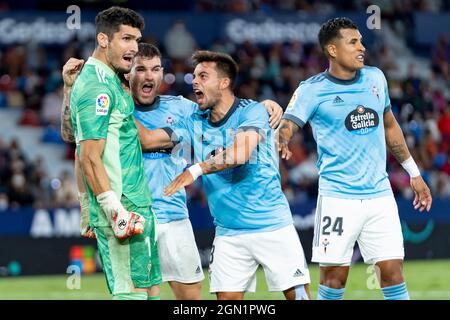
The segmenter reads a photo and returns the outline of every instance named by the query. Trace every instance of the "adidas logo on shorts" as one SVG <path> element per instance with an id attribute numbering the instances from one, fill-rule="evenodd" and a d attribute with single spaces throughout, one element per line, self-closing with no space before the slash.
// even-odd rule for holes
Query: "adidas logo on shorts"
<path id="1" fill-rule="evenodd" d="M 201 270 L 200 266 L 198 266 L 195 273 L 198 274 L 202 273 L 201 272 Z"/>
<path id="2" fill-rule="evenodd" d="M 293 277 L 297 277 L 304 276 L 304 274 L 299 270 L 301 269 L 297 269 L 293 276 Z"/>

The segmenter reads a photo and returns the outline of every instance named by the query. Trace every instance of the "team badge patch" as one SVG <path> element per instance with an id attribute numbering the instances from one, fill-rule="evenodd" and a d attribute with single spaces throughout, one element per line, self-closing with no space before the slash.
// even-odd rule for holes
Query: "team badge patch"
<path id="1" fill-rule="evenodd" d="M 296 90 L 290 100 L 288 104 L 287 109 L 289 109 L 293 108 L 294 105 L 297 100 L 297 90 Z"/>
<path id="2" fill-rule="evenodd" d="M 372 85 L 372 93 L 377 96 L 378 100 L 380 99 L 378 88 L 374 85 L 373 87 Z"/>
<path id="3" fill-rule="evenodd" d="M 174 125 L 175 121 L 175 119 L 170 116 L 168 116 L 168 118 L 166 120 L 166 124 L 171 125 L 171 126 Z"/>
<path id="4" fill-rule="evenodd" d="M 110 103 L 110 100 L 108 95 L 106 94 L 99 94 L 96 98 L 96 115 L 103 116 L 107 115 Z"/>

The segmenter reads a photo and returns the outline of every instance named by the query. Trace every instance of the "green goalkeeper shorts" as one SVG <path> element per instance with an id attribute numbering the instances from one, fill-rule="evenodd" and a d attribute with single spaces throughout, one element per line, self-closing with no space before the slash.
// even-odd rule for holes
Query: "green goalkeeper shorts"
<path id="1" fill-rule="evenodd" d="M 111 227 L 95 227 L 98 249 L 107 283 L 109 290 L 111 294 L 127 293 L 131 292 L 131 283 L 137 288 L 147 288 L 161 283 L 162 279 L 160 269 L 156 238 L 156 218 L 149 207 L 137 207 L 129 200 L 123 196 L 121 202 L 127 210 L 145 215 L 146 219 L 143 234 L 133 236 L 124 240 L 120 240 L 115 237 Z"/>

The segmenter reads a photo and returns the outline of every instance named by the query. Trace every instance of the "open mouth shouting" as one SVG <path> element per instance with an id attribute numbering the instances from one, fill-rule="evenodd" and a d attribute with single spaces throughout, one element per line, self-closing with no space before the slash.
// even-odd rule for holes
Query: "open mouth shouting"
<path id="1" fill-rule="evenodd" d="M 202 91 L 198 89 L 194 89 L 194 93 L 196 98 L 196 102 L 200 105 L 202 105 L 204 103 L 205 97 Z"/>
<path id="2" fill-rule="evenodd" d="M 131 67 L 132 62 L 134 55 L 132 54 L 126 54 L 122 56 L 122 59 L 128 67 Z"/>
<path id="3" fill-rule="evenodd" d="M 152 82 L 145 82 L 142 87 L 141 89 L 142 95 L 146 97 L 150 97 L 152 94 L 154 87 L 154 83 Z"/>

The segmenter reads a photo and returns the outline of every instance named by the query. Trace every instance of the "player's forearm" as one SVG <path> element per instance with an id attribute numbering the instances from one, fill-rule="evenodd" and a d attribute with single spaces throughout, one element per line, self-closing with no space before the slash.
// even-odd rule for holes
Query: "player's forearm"
<path id="1" fill-rule="evenodd" d="M 90 149 L 85 150 L 81 146 L 80 159 L 80 164 L 85 178 L 88 185 L 92 191 L 96 196 L 106 191 L 111 190 L 111 186 L 109 180 L 106 170 L 101 159 L 100 153 L 99 153 L 94 150 Z"/>
<path id="2" fill-rule="evenodd" d="M 226 149 L 222 152 L 211 158 L 206 161 L 199 164 L 202 170 L 203 174 L 209 174 L 219 172 L 228 169 L 233 168 L 246 162 L 241 159 L 233 157 L 231 150 Z"/>
<path id="3" fill-rule="evenodd" d="M 71 87 L 64 86 L 64 92 L 63 103 L 61 113 L 61 135 L 63 140 L 68 143 L 72 143 L 75 142 L 75 139 L 73 130 L 71 122 L 70 109 L 70 101 Z"/>
<path id="4" fill-rule="evenodd" d="M 80 165 L 79 157 L 75 153 L 75 171 L 77 186 L 79 192 L 82 193 L 86 192 L 86 187 L 84 183 L 84 180 L 82 171 Z"/>
<path id="5" fill-rule="evenodd" d="M 386 131 L 385 136 L 386 134 L 386 142 L 388 149 L 393 155 L 399 163 L 403 163 L 406 160 L 411 156 L 402 133 L 400 127 L 396 128 L 391 128 Z"/>
<path id="6" fill-rule="evenodd" d="M 207 160 L 207 161 L 200 163 L 203 174 L 209 174 L 222 171 L 228 169 L 233 168 L 246 163 L 250 158 L 259 141 L 259 135 L 254 135 L 250 136 L 244 136 L 236 139 L 236 141 L 233 146 L 228 148 Z"/>
<path id="7" fill-rule="evenodd" d="M 138 128 L 138 133 L 142 149 L 144 150 L 165 149 L 174 147 L 174 143 L 171 138 L 168 132 L 162 129 L 150 130 L 144 127 L 139 121 L 135 120 Z"/>
<path id="8" fill-rule="evenodd" d="M 399 163 L 403 163 L 403 162 L 411 157 L 410 153 L 407 146 L 404 138 L 403 133 L 398 123 L 391 112 L 390 112 L 384 116 L 385 121 L 385 136 L 386 144 L 388 149 L 393 155 Z"/>
<path id="9" fill-rule="evenodd" d="M 278 138 L 279 136 L 279 143 L 287 145 L 292 137 L 299 128 L 297 124 L 296 124 L 292 121 L 285 119 L 283 119 L 280 124 Z"/>
<path id="10" fill-rule="evenodd" d="M 201 163 L 197 163 L 190 167 L 180 175 L 163 191 L 166 196 L 171 196 L 181 188 L 191 184 L 199 177 L 205 174 L 209 174 L 221 171 L 238 166 L 247 162 L 260 141 L 260 134 L 254 131 L 249 131 L 236 134 L 235 140 L 233 146 L 215 155 L 206 161 Z"/>

